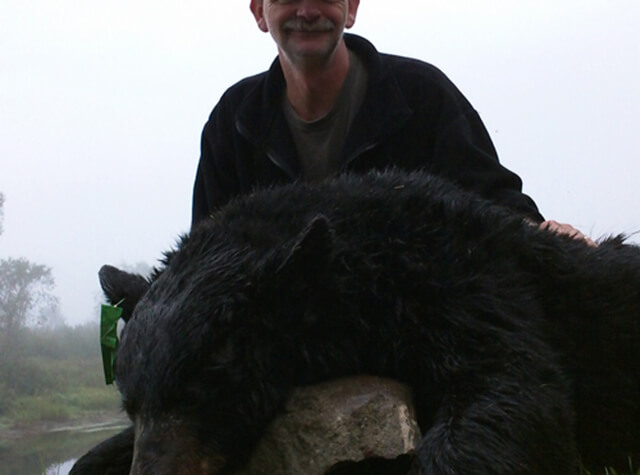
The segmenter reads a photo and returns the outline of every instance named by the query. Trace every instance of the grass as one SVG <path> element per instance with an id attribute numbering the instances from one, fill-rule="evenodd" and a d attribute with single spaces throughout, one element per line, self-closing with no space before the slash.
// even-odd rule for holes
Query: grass
<path id="1" fill-rule="evenodd" d="M 19 351 L 7 358 L 0 358 L 0 440 L 10 429 L 22 429 L 97 418 L 102 414 L 119 415 L 119 396 L 114 386 L 106 386 L 104 382 L 97 327 L 95 325 L 75 328 L 66 327 L 45 332 L 25 331 L 18 346 Z"/>
<path id="2" fill-rule="evenodd" d="M 43 394 L 35 396 L 27 396 L 19 397 L 14 401 L 13 406 L 3 418 L 5 422 L 4 426 L 16 428 L 40 424 L 70 422 L 76 420 L 83 420 L 107 412 L 117 414 L 119 410 L 119 398 L 113 388 L 99 388 L 85 387 L 71 390 L 67 393 L 56 392 Z"/>
<path id="3" fill-rule="evenodd" d="M 78 388 L 69 388 L 68 392 L 52 391 L 46 391 L 37 395 L 25 395 L 16 397 L 8 410 L 0 419 L 0 436 L 3 429 L 16 429 L 34 427 L 59 423 L 67 423 L 95 418 L 104 414 L 118 415 L 119 411 L 119 396 L 113 387 L 98 388 L 94 387 L 80 387 Z"/>

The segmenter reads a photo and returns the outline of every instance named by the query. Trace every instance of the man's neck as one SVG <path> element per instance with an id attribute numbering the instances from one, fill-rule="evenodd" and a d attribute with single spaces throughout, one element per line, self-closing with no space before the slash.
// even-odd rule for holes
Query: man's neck
<path id="1" fill-rule="evenodd" d="M 287 86 L 287 98 L 293 109 L 300 118 L 306 121 L 312 121 L 323 117 L 331 110 L 339 94 L 349 69 L 349 54 L 343 39 L 328 63 L 321 65 L 307 65 L 300 67 L 283 60 L 281 63 Z"/>

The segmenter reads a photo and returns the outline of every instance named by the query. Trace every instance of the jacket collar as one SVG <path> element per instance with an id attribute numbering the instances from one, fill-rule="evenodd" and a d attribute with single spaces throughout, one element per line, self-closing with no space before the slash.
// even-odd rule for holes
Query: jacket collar
<path id="1" fill-rule="evenodd" d="M 362 152 L 371 148 L 402 126 L 412 113 L 385 59 L 370 42 L 363 38 L 352 34 L 344 34 L 346 46 L 362 59 L 369 74 L 367 89 L 362 105 L 354 120 L 343 151 L 343 165 L 347 164 Z M 300 174 L 299 161 L 295 145 L 281 107 L 281 103 L 286 85 L 278 57 L 276 58 L 269 69 L 257 84 L 246 96 L 240 104 L 236 116 L 236 127 L 238 132 L 264 153 L 293 180 Z"/>

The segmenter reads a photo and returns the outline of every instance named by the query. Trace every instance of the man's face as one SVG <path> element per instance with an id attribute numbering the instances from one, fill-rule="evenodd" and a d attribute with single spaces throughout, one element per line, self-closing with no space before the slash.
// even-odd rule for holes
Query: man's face
<path id="1" fill-rule="evenodd" d="M 349 28 L 354 24 L 359 0 L 251 0 L 251 9 L 261 30 L 265 32 L 270 32 L 276 43 L 280 54 L 293 64 L 303 64 L 316 63 L 329 60 L 340 42 L 345 28 Z"/>

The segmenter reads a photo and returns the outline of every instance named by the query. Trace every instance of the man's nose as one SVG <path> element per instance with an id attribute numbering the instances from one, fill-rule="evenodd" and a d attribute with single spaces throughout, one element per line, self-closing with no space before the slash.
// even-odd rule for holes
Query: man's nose
<path id="1" fill-rule="evenodd" d="M 302 18 L 308 21 L 313 21 L 321 16 L 321 12 L 317 0 L 300 0 L 297 11 L 297 17 Z"/>

